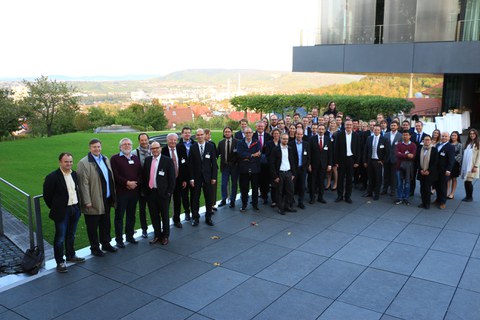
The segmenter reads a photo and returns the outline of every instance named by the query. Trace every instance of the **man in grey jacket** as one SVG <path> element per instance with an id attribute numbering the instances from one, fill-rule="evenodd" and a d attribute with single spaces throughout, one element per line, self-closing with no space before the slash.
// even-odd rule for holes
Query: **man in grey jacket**
<path id="1" fill-rule="evenodd" d="M 85 216 L 88 237 L 90 242 L 91 254 L 100 257 L 105 256 L 103 251 L 114 252 L 118 250 L 110 245 L 111 238 L 110 233 L 111 228 L 110 215 L 110 208 L 115 205 L 115 187 L 112 170 L 108 158 L 101 154 L 102 147 L 100 139 L 91 139 L 89 143 L 90 152 L 78 163 L 77 172 L 79 183 L 81 201 L 82 205 L 81 209 Z M 102 251 L 100 248 L 100 242 L 102 245 Z"/>

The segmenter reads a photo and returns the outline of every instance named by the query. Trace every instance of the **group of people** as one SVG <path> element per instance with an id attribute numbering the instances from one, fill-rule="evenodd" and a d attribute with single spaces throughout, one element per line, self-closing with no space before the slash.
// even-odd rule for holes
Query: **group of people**
<path id="1" fill-rule="evenodd" d="M 146 212 L 148 208 L 154 232 L 151 244 L 168 245 L 170 232 L 169 206 L 173 198 L 173 226 L 183 228 L 180 217 L 182 210 L 193 227 L 199 224 L 200 197 L 203 190 L 205 206 L 205 224 L 215 226 L 212 217 L 216 210 L 217 180 L 219 168 L 221 176 L 221 200 L 218 205 L 234 208 L 239 184 L 241 203 L 240 211 L 245 213 L 250 202 L 252 210 L 259 211 L 259 200 L 275 208 L 282 215 L 305 208 L 305 203 L 326 203 L 325 190 L 337 191 L 335 202 L 345 201 L 352 204 L 352 187 L 365 191 L 364 196 L 378 200 L 381 195 L 391 194 L 396 204 L 410 205 L 409 199 L 415 191 L 416 179 L 420 181 L 421 207 L 429 210 L 433 192 L 440 209 L 445 209 L 447 200 L 454 197 L 458 176 L 464 179 L 466 195 L 464 201 L 473 201 L 473 180 L 479 178 L 480 142 L 477 129 L 469 129 L 466 144 L 461 144 L 459 132 L 442 132 L 431 136 L 423 132 L 423 124 L 418 120 L 411 129 L 409 119 L 402 122 L 395 118 L 388 122 L 381 114 L 366 123 L 338 113 L 334 102 L 330 102 L 323 116 L 319 116 L 317 108 L 302 118 L 297 114 L 280 119 L 275 114 L 256 122 L 254 131 L 245 119 L 240 120 L 240 129 L 236 132 L 230 127 L 223 128 L 223 139 L 215 144 L 208 129 L 196 129 L 194 138 L 190 127 L 182 127 L 181 138 L 175 133 L 169 133 L 164 147 L 155 141 L 151 143 L 148 134 L 142 132 L 138 137 L 138 147 L 134 149 L 131 139 L 125 138 L 118 143 L 120 152 L 109 159 L 101 153 L 101 140 L 93 139 L 89 142 L 89 154 L 79 161 L 76 172 L 72 170 L 73 158 L 70 153 L 62 153 L 59 157 L 60 168 L 47 176 L 44 185 L 44 197 L 55 225 L 54 253 L 59 273 L 67 271 L 64 253 L 67 261 L 77 263 L 85 261 L 74 253 L 74 239 L 80 212 L 84 213 L 91 254 L 100 257 L 124 247 L 123 233 L 127 242 L 134 244 L 138 243 L 134 236 L 137 202 L 143 238 L 148 238 Z M 114 224 L 116 247 L 111 245 L 110 211 L 113 206 L 115 210 Z"/>

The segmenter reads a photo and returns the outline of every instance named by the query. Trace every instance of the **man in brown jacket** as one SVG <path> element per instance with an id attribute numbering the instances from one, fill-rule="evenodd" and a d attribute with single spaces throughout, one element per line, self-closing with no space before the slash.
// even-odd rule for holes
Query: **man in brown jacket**
<path id="1" fill-rule="evenodd" d="M 111 226 L 110 217 L 110 208 L 115 205 L 115 187 L 112 170 L 108 158 L 101 154 L 102 147 L 100 139 L 91 139 L 89 143 L 90 152 L 78 163 L 77 172 L 79 182 L 81 201 L 82 204 L 81 209 L 85 216 L 88 237 L 90 242 L 91 254 L 101 257 L 105 255 L 103 251 L 114 252 L 118 250 L 110 245 L 111 238 L 110 233 Z M 100 250 L 100 242 L 102 245 L 102 250 Z"/>

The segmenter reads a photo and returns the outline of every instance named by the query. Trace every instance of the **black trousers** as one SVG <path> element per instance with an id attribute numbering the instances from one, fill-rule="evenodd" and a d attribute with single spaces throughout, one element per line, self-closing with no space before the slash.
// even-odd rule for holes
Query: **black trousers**
<path id="1" fill-rule="evenodd" d="M 110 233 L 111 229 L 110 212 L 111 207 L 110 200 L 106 200 L 104 205 L 105 209 L 105 213 L 98 215 L 91 215 L 85 214 L 85 221 L 91 250 L 96 250 L 100 249 L 100 242 L 104 246 L 110 245 L 111 237 Z"/>
<path id="2" fill-rule="evenodd" d="M 248 194 L 250 187 L 252 190 L 252 205 L 256 207 L 258 206 L 258 179 L 259 173 L 240 173 L 240 186 L 241 194 L 242 208 L 246 208 L 248 203 Z"/>
<path id="3" fill-rule="evenodd" d="M 387 192 L 389 187 L 390 187 L 390 192 L 394 194 L 396 194 L 396 184 L 397 186 L 395 170 L 396 172 L 396 163 L 392 163 L 388 162 L 384 164 L 384 170 L 383 187 L 382 191 L 386 193 Z"/>
<path id="4" fill-rule="evenodd" d="M 372 193 L 376 195 L 379 195 L 382 183 L 382 173 L 383 167 L 378 160 L 371 159 L 368 163 L 367 169 L 368 177 L 368 184 L 367 191 L 368 193 Z"/>
<path id="5" fill-rule="evenodd" d="M 185 189 L 183 189 L 181 194 L 182 200 L 182 204 L 186 215 L 189 215 L 191 211 L 191 202 L 193 195 L 193 189 L 188 182 L 187 185 Z"/>
<path id="6" fill-rule="evenodd" d="M 312 171 L 310 175 L 311 177 L 310 196 L 310 200 L 313 200 L 315 197 L 315 193 L 318 189 L 318 199 L 323 199 L 324 197 L 324 191 L 326 174 L 326 170 L 319 167 L 317 168 L 312 168 Z"/>
<path id="7" fill-rule="evenodd" d="M 169 208 L 170 202 L 170 198 L 163 198 L 159 196 L 156 189 L 152 189 L 148 191 L 147 200 L 151 220 L 154 231 L 154 238 L 168 238 L 170 233 Z"/>
<path id="8" fill-rule="evenodd" d="M 148 227 L 146 218 L 147 198 L 145 195 L 141 194 L 138 201 L 139 205 L 139 218 L 142 230 L 145 231 L 146 231 Z"/>
<path id="9" fill-rule="evenodd" d="M 431 189 L 433 182 L 431 178 L 432 177 L 420 175 L 419 177 L 420 183 L 420 191 L 421 195 L 422 203 L 425 207 L 429 208 L 431 203 Z"/>
<path id="10" fill-rule="evenodd" d="M 294 198 L 294 183 L 292 179 L 292 173 L 289 171 L 285 172 L 279 171 L 279 181 L 277 185 L 277 197 L 278 201 L 277 205 L 280 210 L 284 210 L 292 205 Z"/>
<path id="11" fill-rule="evenodd" d="M 200 196 L 202 189 L 204 195 L 206 211 L 205 216 L 206 220 L 211 220 L 213 202 L 212 204 L 213 197 L 212 194 L 213 186 L 210 181 L 205 181 L 201 180 L 197 180 L 194 182 L 193 195 L 191 205 L 192 218 L 198 221 L 200 217 L 199 212 L 200 200 Z"/>
<path id="12" fill-rule="evenodd" d="M 351 198 L 352 190 L 353 169 L 354 161 L 353 156 L 351 157 L 346 157 L 345 166 L 338 166 L 338 174 L 337 193 L 338 197 L 344 197 L 347 199 Z"/>
<path id="13" fill-rule="evenodd" d="M 299 195 L 298 196 L 298 201 L 299 203 L 303 203 L 305 195 L 306 181 L 306 171 L 304 167 L 303 166 L 298 168 L 297 167 L 294 183 L 294 188 L 295 194 Z"/>
<path id="14" fill-rule="evenodd" d="M 175 223 L 180 222 L 180 218 L 182 201 L 182 194 L 188 192 L 188 185 L 184 190 L 182 187 L 182 181 L 180 181 L 177 177 L 175 187 L 172 198 L 173 198 L 173 222 Z"/>
<path id="15" fill-rule="evenodd" d="M 258 181 L 260 191 L 260 195 L 264 200 L 268 199 L 268 194 L 270 187 L 270 169 L 268 164 L 261 164 L 261 169 L 260 176 L 263 178 Z"/>
<path id="16" fill-rule="evenodd" d="M 127 194 L 121 195 L 117 195 L 117 205 L 115 209 L 115 216 L 114 220 L 115 232 L 115 239 L 117 243 L 123 241 L 123 219 L 126 213 L 125 229 L 126 239 L 132 239 L 134 235 L 135 220 L 136 206 L 139 197 L 138 192 L 130 192 Z"/>
<path id="17" fill-rule="evenodd" d="M 445 176 L 445 172 L 440 172 L 437 180 L 435 184 L 435 186 L 437 197 L 437 201 L 441 204 L 445 204 L 447 200 L 447 185 L 448 181 L 450 178 L 449 176 Z"/>

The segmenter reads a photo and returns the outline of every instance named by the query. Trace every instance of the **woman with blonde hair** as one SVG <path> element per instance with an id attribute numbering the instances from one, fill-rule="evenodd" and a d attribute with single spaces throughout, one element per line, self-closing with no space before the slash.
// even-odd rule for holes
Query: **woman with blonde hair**
<path id="1" fill-rule="evenodd" d="M 480 154 L 480 141 L 477 129 L 470 129 L 468 135 L 465 145 L 464 149 L 462 165 L 461 170 L 461 177 L 465 180 L 464 184 L 465 188 L 466 196 L 462 201 L 469 202 L 473 201 L 473 180 L 479 178 Z"/>

